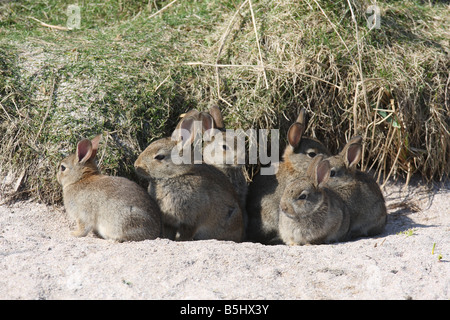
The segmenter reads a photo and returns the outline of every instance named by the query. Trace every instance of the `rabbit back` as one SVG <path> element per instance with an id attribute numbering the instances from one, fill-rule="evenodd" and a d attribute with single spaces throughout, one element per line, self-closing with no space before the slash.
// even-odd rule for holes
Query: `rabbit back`
<path id="1" fill-rule="evenodd" d="M 227 179 L 222 173 L 204 164 L 196 165 L 194 170 L 188 174 L 171 179 L 159 179 L 155 184 L 155 196 L 163 214 L 165 229 L 178 231 L 180 240 L 203 240 L 207 239 L 230 240 L 238 242 L 242 241 L 244 231 L 242 214 L 237 197 Z M 173 233 L 168 237 L 175 237 Z"/>
<path id="2" fill-rule="evenodd" d="M 58 167 L 57 180 L 62 185 L 64 206 L 69 217 L 76 220 L 78 228 L 73 234 L 77 236 L 86 236 L 91 230 L 104 238 L 119 241 L 154 239 L 161 235 L 161 214 L 157 205 L 139 185 L 125 178 L 102 175 L 99 171 L 96 162 L 96 153 L 101 136 L 100 135 L 91 140 L 83 139 L 78 144 L 76 153 L 69 156 L 62 161 Z"/>
<path id="3" fill-rule="evenodd" d="M 247 240 L 258 242 L 266 244 L 276 244 L 280 242 L 278 231 L 278 218 L 279 204 L 284 187 L 284 180 L 279 180 L 276 175 L 262 175 L 258 174 L 249 185 L 246 207 L 248 215 Z"/>
<path id="4" fill-rule="evenodd" d="M 148 239 L 154 239 L 161 236 L 161 214 L 157 205 L 140 186 L 125 178 L 119 177 L 99 176 L 77 185 L 68 186 L 64 191 L 64 204 L 69 215 L 74 219 L 82 221 L 87 226 L 91 226 L 92 230 L 103 238 L 119 241 L 136 241 Z"/>
<path id="5" fill-rule="evenodd" d="M 168 138 L 164 138 L 151 143 L 135 162 L 136 171 L 141 175 L 149 179 L 149 193 L 153 195 L 160 207 L 163 214 L 164 229 L 169 238 L 174 238 L 177 232 L 179 240 L 203 239 L 207 238 L 212 239 L 241 241 L 243 234 L 243 218 L 238 199 L 236 193 L 227 177 L 221 171 L 214 167 L 206 164 L 197 164 L 185 163 L 175 164 L 173 160 L 174 155 L 173 150 L 177 143 Z"/>

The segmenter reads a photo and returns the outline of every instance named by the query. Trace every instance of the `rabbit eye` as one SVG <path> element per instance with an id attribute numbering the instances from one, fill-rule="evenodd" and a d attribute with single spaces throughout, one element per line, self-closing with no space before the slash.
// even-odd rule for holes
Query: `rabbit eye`
<path id="1" fill-rule="evenodd" d="M 334 169 L 333 168 L 330 172 L 330 177 L 334 177 L 336 174 L 336 170 Z"/>
<path id="2" fill-rule="evenodd" d="M 305 200 L 307 198 L 307 194 L 306 193 L 302 193 L 297 199 L 298 200 Z"/>
<path id="3" fill-rule="evenodd" d="M 163 155 L 157 155 L 153 158 L 156 160 L 160 161 L 164 159 L 166 157 Z"/>
<path id="4" fill-rule="evenodd" d="M 61 164 L 60 169 L 62 172 L 66 170 L 66 168 L 63 164 L 62 166 Z"/>
<path id="5" fill-rule="evenodd" d="M 308 152 L 307 154 L 310 158 L 314 158 L 317 154 L 316 152 Z"/>

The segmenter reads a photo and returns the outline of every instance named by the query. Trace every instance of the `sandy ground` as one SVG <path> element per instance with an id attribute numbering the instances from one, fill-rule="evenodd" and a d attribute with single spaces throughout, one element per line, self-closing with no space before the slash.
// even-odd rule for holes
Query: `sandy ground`
<path id="1" fill-rule="evenodd" d="M 115 243 L 90 236 L 83 238 L 75 238 L 69 235 L 74 223 L 68 221 L 63 208 L 54 208 L 33 202 L 21 202 L 8 206 L 0 205 L 0 299 L 450 299 L 450 182 L 431 191 L 417 185 L 406 188 L 392 184 L 384 191 L 389 209 L 388 223 L 385 232 L 376 238 L 364 238 L 349 242 L 330 245 L 300 246 L 267 246 L 255 243 L 238 243 L 215 241 L 175 242 L 164 239 L 127 243 Z"/>

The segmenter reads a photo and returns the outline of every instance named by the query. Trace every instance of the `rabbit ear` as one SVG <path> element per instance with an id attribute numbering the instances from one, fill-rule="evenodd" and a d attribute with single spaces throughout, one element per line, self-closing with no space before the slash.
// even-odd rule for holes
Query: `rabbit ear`
<path id="1" fill-rule="evenodd" d="M 214 105 L 209 108 L 209 112 L 212 117 L 213 117 L 215 124 L 217 128 L 221 129 L 225 127 L 224 125 L 222 113 L 217 105 Z"/>
<path id="2" fill-rule="evenodd" d="M 347 167 L 350 168 L 354 166 L 360 161 L 362 153 L 362 138 L 361 136 L 357 136 L 350 139 L 350 140 L 344 148 L 343 152 L 344 160 Z"/>
<path id="3" fill-rule="evenodd" d="M 83 164 L 91 158 L 93 149 L 91 141 L 88 139 L 84 139 L 80 141 L 79 141 L 77 145 L 77 158 L 79 163 Z"/>
<path id="4" fill-rule="evenodd" d="M 316 169 L 318 165 L 324 158 L 325 157 L 321 154 L 317 155 L 313 158 L 308 166 L 306 173 L 306 175 L 314 180 L 315 178 L 316 173 Z"/>
<path id="5" fill-rule="evenodd" d="M 194 109 L 193 109 L 189 111 L 183 115 L 183 118 L 190 117 L 194 117 L 198 116 L 200 112 L 198 110 Z"/>
<path id="6" fill-rule="evenodd" d="M 180 128 L 181 130 L 179 139 L 183 141 L 183 146 L 187 143 L 192 143 L 196 134 L 193 133 L 195 120 L 194 117 L 189 116 L 184 118 L 183 119 L 180 124 Z"/>
<path id="7" fill-rule="evenodd" d="M 328 160 L 322 160 L 317 164 L 316 169 L 315 181 L 317 186 L 327 182 L 330 176 L 330 173 L 331 169 L 330 164 Z"/>
<path id="8" fill-rule="evenodd" d="M 96 156 L 100 140 L 101 140 L 102 136 L 103 135 L 99 134 L 91 140 L 92 148 L 92 153 L 90 157 L 90 158 L 94 158 Z"/>
<path id="9" fill-rule="evenodd" d="M 180 115 L 179 118 L 181 119 L 178 123 L 176 127 L 176 129 L 180 129 L 182 123 L 184 119 L 189 117 L 198 118 L 200 113 L 198 110 L 194 109 L 192 109 L 187 112 Z"/>
<path id="10" fill-rule="evenodd" d="M 205 131 L 209 130 L 214 128 L 214 121 L 213 117 L 210 114 L 203 112 L 200 113 L 200 118 L 202 122 L 202 130 Z"/>
<path id="11" fill-rule="evenodd" d="M 347 149 L 346 158 L 346 163 L 347 167 L 352 167 L 354 166 L 360 161 L 362 152 L 362 145 L 360 144 L 353 144 Z"/>
<path id="12" fill-rule="evenodd" d="M 362 144 L 363 139 L 362 137 L 358 135 L 359 136 L 355 136 L 351 138 L 347 144 L 347 145 L 354 144 Z"/>
<path id="13" fill-rule="evenodd" d="M 295 123 L 290 126 L 290 127 L 288 131 L 288 135 L 287 136 L 289 144 L 294 148 L 297 147 L 301 140 L 303 134 L 305 130 L 305 125 L 304 125 L 300 123 Z"/>
<path id="14" fill-rule="evenodd" d="M 296 121 L 297 123 L 302 124 L 306 127 L 307 122 L 306 115 L 306 109 L 304 108 L 303 107 L 300 111 L 300 112 Z"/>
<path id="15" fill-rule="evenodd" d="M 203 112 L 200 113 L 200 118 L 202 122 L 202 133 L 207 133 L 205 137 L 207 140 L 211 139 L 211 130 L 214 129 L 214 121 L 213 117 L 210 114 Z"/>

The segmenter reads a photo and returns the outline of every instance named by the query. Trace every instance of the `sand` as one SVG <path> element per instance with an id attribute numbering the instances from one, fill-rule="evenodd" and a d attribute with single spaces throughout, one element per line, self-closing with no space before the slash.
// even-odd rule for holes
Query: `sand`
<path id="1" fill-rule="evenodd" d="M 140 242 L 117 243 L 97 238 L 93 235 L 76 239 L 69 234 L 75 223 L 68 220 L 62 207 L 51 207 L 32 201 L 18 202 L 11 205 L 0 205 L 0 299 L 277 299 L 412 299 L 449 300 L 450 293 L 450 183 L 429 190 L 417 183 L 408 187 L 392 183 L 384 191 L 389 210 L 388 221 L 385 231 L 377 237 L 363 238 L 348 242 L 328 245 L 290 246 L 283 245 L 269 246 L 256 243 L 237 243 L 212 240 L 206 241 L 176 242 L 165 239 L 148 240 Z"/>

